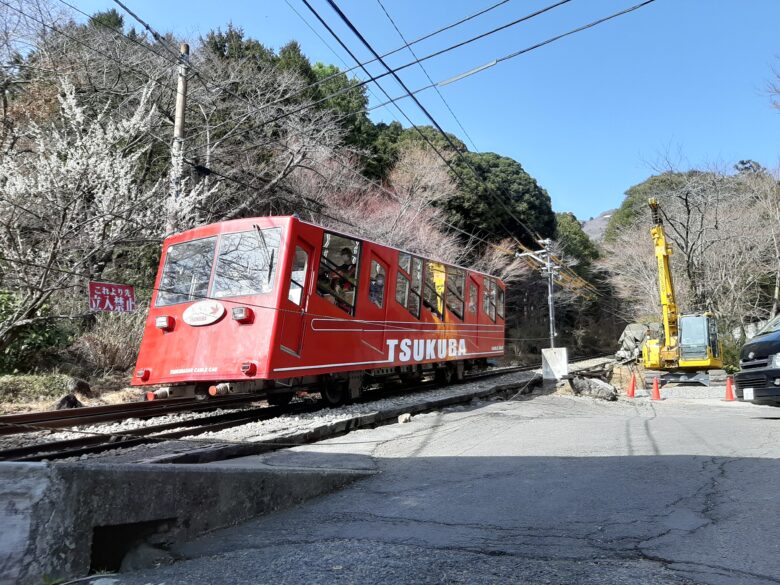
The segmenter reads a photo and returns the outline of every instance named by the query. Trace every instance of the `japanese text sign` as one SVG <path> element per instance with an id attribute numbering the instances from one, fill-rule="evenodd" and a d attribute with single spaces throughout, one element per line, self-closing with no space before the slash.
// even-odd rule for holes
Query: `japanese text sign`
<path id="1" fill-rule="evenodd" d="M 135 308 L 135 296 L 134 287 L 130 285 L 96 282 L 89 282 L 89 299 L 90 309 L 94 311 L 127 312 L 132 312 Z"/>

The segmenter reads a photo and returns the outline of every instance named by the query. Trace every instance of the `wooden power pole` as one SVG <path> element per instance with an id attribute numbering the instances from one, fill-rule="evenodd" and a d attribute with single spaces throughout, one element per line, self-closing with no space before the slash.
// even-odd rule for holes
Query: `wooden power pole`
<path id="1" fill-rule="evenodd" d="M 177 202 L 181 195 L 181 188 L 183 167 L 181 159 L 183 151 L 183 145 L 185 133 L 185 117 L 187 90 L 187 76 L 189 69 L 189 47 L 188 43 L 181 43 L 180 48 L 176 102 L 174 123 L 173 140 L 171 150 L 171 162 L 172 160 L 170 202 L 166 222 L 166 234 L 173 233 L 177 228 L 175 219 Z"/>

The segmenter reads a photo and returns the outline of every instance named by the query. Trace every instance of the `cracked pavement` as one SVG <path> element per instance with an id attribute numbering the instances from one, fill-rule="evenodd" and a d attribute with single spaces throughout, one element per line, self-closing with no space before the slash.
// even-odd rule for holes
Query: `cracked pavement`
<path id="1" fill-rule="evenodd" d="M 562 395 L 532 395 L 519 400 L 478 403 L 414 417 L 410 423 L 359 431 L 311 446 L 212 464 L 233 466 L 262 465 L 376 470 L 376 474 L 339 491 L 172 548 L 175 563 L 115 577 L 123 585 L 187 583 L 384 583 L 671 584 L 780 584 L 778 510 L 780 409 L 712 400 L 622 401 L 610 403 Z"/>

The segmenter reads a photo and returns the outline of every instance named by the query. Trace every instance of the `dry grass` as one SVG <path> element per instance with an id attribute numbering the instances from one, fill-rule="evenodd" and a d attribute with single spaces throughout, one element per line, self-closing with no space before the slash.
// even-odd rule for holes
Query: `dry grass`
<path id="1" fill-rule="evenodd" d="M 74 344 L 72 349 L 87 366 L 97 372 L 122 372 L 134 367 L 136 360 L 146 318 L 146 311 L 140 308 L 133 313 L 102 313 L 96 316 L 96 321 L 91 330 L 81 336 Z"/>
<path id="2" fill-rule="evenodd" d="M 69 385 L 70 377 L 59 373 L 53 374 L 17 375 L 6 375 L 0 376 L 0 403 L 16 403 L 43 402 L 58 399 L 69 391 Z"/>
<path id="3" fill-rule="evenodd" d="M 60 373 L 52 374 L 22 375 L 12 375 L 0 376 L 0 414 L 10 414 L 49 410 L 53 409 L 59 400 L 69 392 L 71 377 Z M 137 401 L 143 398 L 143 390 L 129 387 L 130 377 L 125 374 L 112 374 L 96 380 L 91 387 L 91 397 L 78 392 L 74 392 L 79 401 L 86 406 L 94 406 Z"/>

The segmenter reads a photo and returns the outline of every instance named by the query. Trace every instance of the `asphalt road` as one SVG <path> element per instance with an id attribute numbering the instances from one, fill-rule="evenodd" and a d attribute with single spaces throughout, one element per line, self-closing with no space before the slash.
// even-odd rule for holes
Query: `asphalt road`
<path id="1" fill-rule="evenodd" d="M 234 528 L 224 529 L 174 549 L 178 562 L 102 581 L 126 584 L 300 583 L 379 584 L 399 583 L 648 584 L 780 584 L 780 465 L 780 409 L 712 400 L 610 403 L 549 394 L 509 402 L 491 402 L 415 417 L 412 422 L 357 432 L 318 445 L 225 464 L 244 465 L 260 462 L 278 465 L 377 469 L 378 473 L 343 490 Z"/>

